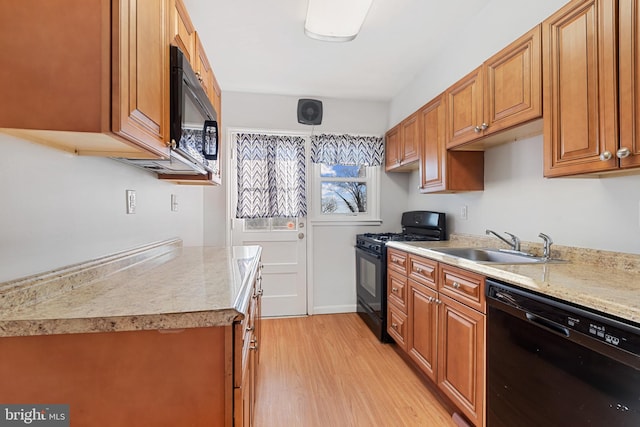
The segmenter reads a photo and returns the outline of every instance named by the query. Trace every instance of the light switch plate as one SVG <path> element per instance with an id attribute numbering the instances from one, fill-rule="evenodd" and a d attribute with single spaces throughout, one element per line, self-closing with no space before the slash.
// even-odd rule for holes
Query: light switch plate
<path id="1" fill-rule="evenodd" d="M 126 213 L 129 214 L 135 214 L 136 210 L 136 194 L 135 190 L 126 190 Z"/>

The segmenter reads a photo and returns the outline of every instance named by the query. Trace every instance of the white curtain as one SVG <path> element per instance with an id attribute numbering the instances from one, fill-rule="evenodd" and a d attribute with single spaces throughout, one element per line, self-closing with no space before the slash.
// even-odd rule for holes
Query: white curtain
<path id="1" fill-rule="evenodd" d="M 336 165 L 379 166 L 383 164 L 384 154 L 384 141 L 382 137 L 371 137 L 357 136 L 345 134 L 341 135 L 322 134 L 311 137 L 311 161 L 314 163 L 321 163 L 329 165 Z"/>
<path id="2" fill-rule="evenodd" d="M 307 215 L 306 196 L 306 181 L 305 140 L 300 137 L 243 133 L 236 135 L 237 159 L 237 188 L 238 192 L 236 218 L 303 217 Z"/>

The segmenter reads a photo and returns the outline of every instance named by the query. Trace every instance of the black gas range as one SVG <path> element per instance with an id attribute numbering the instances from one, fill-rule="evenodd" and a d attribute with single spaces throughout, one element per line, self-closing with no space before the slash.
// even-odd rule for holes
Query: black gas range
<path id="1" fill-rule="evenodd" d="M 409 211 L 402 214 L 401 224 L 402 228 L 402 233 L 368 233 L 356 235 L 356 274 L 357 296 L 357 311 L 361 317 L 379 339 L 385 343 L 391 340 L 386 331 L 387 306 L 386 301 L 386 277 L 387 255 L 386 243 L 392 241 L 427 241 L 446 240 L 446 217 L 444 213 L 428 211 Z"/>

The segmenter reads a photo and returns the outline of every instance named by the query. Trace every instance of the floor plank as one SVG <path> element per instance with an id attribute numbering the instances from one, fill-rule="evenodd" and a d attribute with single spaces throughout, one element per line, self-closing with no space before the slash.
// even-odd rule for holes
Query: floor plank
<path id="1" fill-rule="evenodd" d="M 319 315 L 301 318 L 263 319 L 262 340 L 256 403 L 255 421 L 256 427 L 374 426 L 378 427 L 415 426 L 455 426 L 443 404 L 389 344 L 380 343 L 355 313 L 329 315 Z"/>

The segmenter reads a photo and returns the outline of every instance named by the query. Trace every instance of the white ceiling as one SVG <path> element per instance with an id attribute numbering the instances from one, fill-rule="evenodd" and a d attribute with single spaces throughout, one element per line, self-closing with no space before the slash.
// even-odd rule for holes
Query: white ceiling
<path id="1" fill-rule="evenodd" d="M 304 36 L 304 24 L 307 0 L 183 0 L 199 34 L 222 90 L 283 95 L 327 97 L 369 100 L 389 100 L 414 79 L 417 74 L 428 66 L 429 59 L 446 46 L 447 39 L 455 35 L 456 31 L 492 0 L 374 0 L 361 31 L 354 41 L 343 43 L 322 42 Z"/>

